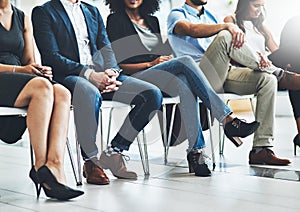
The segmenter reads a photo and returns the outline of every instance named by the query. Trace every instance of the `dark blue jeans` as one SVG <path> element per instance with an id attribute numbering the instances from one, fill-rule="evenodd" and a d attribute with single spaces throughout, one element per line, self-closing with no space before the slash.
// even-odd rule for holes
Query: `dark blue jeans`
<path id="1" fill-rule="evenodd" d="M 175 96 L 179 95 L 180 99 L 179 107 L 188 138 L 189 144 L 188 151 L 200 149 L 205 147 L 205 143 L 199 116 L 199 105 L 197 99 L 198 97 L 211 112 L 213 116 L 221 122 L 232 112 L 231 110 L 216 93 L 212 88 L 210 84 L 198 66 L 191 57 L 187 56 L 176 58 L 152 67 L 146 70 L 139 72 L 132 76 L 151 83 L 160 88 L 162 92 L 170 96 Z"/>
<path id="2" fill-rule="evenodd" d="M 81 146 L 82 154 L 85 159 L 90 158 L 98 154 L 98 150 L 96 143 L 96 135 L 98 127 L 99 112 L 101 105 L 102 99 L 113 100 L 132 105 L 134 106 L 127 116 L 119 131 L 113 139 L 111 143 L 114 146 L 122 150 L 127 150 L 137 135 L 147 124 L 155 114 L 156 111 L 161 107 L 162 99 L 162 93 L 157 87 L 144 81 L 123 75 L 120 75 L 117 79 L 123 83 L 120 87 L 118 91 L 101 95 L 100 91 L 94 85 L 84 78 L 77 76 L 70 76 L 66 77 L 63 83 L 72 93 L 72 103 L 74 107 L 74 114 L 78 140 Z"/>

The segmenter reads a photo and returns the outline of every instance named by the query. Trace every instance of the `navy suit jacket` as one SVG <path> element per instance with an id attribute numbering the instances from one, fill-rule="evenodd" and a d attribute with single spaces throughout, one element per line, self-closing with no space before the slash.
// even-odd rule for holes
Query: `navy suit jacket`
<path id="1" fill-rule="evenodd" d="M 78 46 L 74 30 L 71 22 L 60 0 L 51 0 L 40 6 L 35 7 L 32 12 L 32 19 L 34 36 L 39 50 L 40 52 L 43 65 L 51 66 L 52 68 L 55 80 L 62 82 L 66 76 L 73 75 L 82 76 L 84 72 L 88 67 L 80 63 Z M 81 6 L 86 22 L 90 41 L 89 44 L 94 63 L 96 64 L 96 71 L 103 71 L 108 68 L 118 68 L 118 66 L 108 38 L 102 18 L 97 8 L 81 1 Z"/>

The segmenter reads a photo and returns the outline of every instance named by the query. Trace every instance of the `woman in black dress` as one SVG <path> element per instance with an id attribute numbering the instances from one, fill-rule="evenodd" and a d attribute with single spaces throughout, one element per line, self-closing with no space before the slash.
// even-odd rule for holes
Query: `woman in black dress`
<path id="1" fill-rule="evenodd" d="M 60 85 L 52 82 L 52 73 L 50 67 L 42 66 L 35 63 L 34 56 L 33 39 L 31 23 L 27 16 L 11 4 L 9 0 L 0 0 L 0 106 L 13 107 L 28 107 L 26 122 L 29 131 L 30 141 L 34 151 L 35 157 L 35 164 L 30 171 L 29 175 L 35 184 L 38 197 L 39 195 L 41 186 L 48 197 L 64 200 L 74 198 L 84 193 L 82 191 L 74 190 L 64 185 L 67 181 L 64 172 L 64 155 L 67 135 L 70 110 L 70 95 L 67 89 Z M 0 119 L 1 126 L 10 123 L 3 123 L 4 119 Z M 14 121 L 13 119 L 10 126 L 5 126 L 5 128 L 13 127 Z M 17 141 L 6 141 L 12 143 Z M 0 130 L 5 129 L 2 126 Z"/>

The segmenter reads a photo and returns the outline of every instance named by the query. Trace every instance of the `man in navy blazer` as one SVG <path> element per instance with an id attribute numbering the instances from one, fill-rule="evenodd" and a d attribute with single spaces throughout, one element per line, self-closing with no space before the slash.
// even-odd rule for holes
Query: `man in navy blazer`
<path id="1" fill-rule="evenodd" d="M 120 74 L 120 70 L 118 66 L 108 38 L 106 32 L 102 18 L 97 8 L 79 0 L 51 0 L 42 5 L 34 8 L 32 14 L 32 19 L 35 39 L 39 50 L 41 54 L 42 63 L 52 67 L 53 71 L 54 79 L 68 88 L 72 93 L 72 103 L 74 107 L 75 121 L 78 139 L 81 146 L 83 159 L 85 160 L 83 171 L 88 183 L 95 184 L 108 184 L 109 180 L 105 174 L 101 167 L 110 169 L 114 175 L 120 178 L 134 179 L 138 177 L 135 173 L 127 170 L 121 154 L 122 150 L 127 150 L 137 135 L 149 121 L 160 107 L 162 100 L 162 95 L 159 89 L 152 84 Z M 101 153 L 103 160 L 99 161 L 97 157 L 98 150 L 96 144 L 96 135 L 98 127 L 98 117 L 102 99 L 111 99 L 136 106 L 129 113 L 119 131 L 113 139 L 109 148 Z"/>

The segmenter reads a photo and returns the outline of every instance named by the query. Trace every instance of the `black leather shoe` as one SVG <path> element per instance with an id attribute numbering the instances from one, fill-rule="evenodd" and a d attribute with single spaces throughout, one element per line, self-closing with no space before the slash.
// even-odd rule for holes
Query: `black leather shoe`
<path id="1" fill-rule="evenodd" d="M 195 176 L 199 176 L 206 177 L 211 176 L 211 172 L 205 162 L 205 157 L 204 153 L 200 150 L 201 151 L 197 150 L 196 151 L 192 151 L 188 153 L 187 157 L 189 169 L 189 173 L 195 173 Z"/>
<path id="2" fill-rule="evenodd" d="M 233 121 L 231 121 L 225 124 L 224 131 L 225 135 L 233 142 L 236 147 L 238 147 L 243 143 L 239 137 L 243 138 L 248 136 L 256 131 L 260 124 L 259 122 L 255 121 L 248 123 L 237 118 L 234 118 Z"/>

